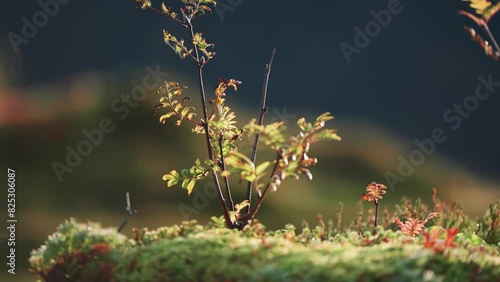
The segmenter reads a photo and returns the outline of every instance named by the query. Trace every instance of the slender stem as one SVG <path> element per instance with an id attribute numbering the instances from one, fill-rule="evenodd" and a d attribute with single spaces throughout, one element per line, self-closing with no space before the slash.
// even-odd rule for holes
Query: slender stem
<path id="1" fill-rule="evenodd" d="M 374 202 L 376 207 L 375 212 L 375 216 L 374 229 L 373 233 L 375 234 L 376 232 L 378 217 L 379 208 L 379 204 L 378 200 L 375 200 Z"/>
<path id="2" fill-rule="evenodd" d="M 126 192 L 126 205 L 127 217 L 125 218 L 123 222 L 117 230 L 117 232 L 121 232 L 126 225 L 127 225 L 129 221 L 136 212 L 137 211 L 132 210 L 130 201 L 130 197 L 129 192 Z"/>
<path id="3" fill-rule="evenodd" d="M 246 224 L 254 218 L 260 207 L 263 201 L 263 200 L 268 192 L 272 182 L 272 179 L 276 173 L 277 167 L 278 169 L 279 162 L 282 157 L 278 152 L 275 162 L 275 164 L 272 171 L 269 183 L 266 186 L 263 191 L 261 195 L 258 196 L 258 199 L 256 204 L 247 215 L 243 217 L 242 221 L 245 225 Z"/>
<path id="4" fill-rule="evenodd" d="M 200 89 L 201 102 L 203 111 L 203 115 L 204 119 L 202 123 L 205 133 L 208 155 L 209 159 L 213 161 L 213 156 L 211 142 L 209 132 L 207 114 L 206 102 L 204 85 L 203 74 L 203 66 L 205 61 L 203 57 L 200 59 L 198 48 L 195 44 L 194 46 L 195 54 L 197 62 L 198 76 L 199 85 Z M 227 204 L 222 191 L 218 178 L 217 174 L 212 169 L 211 174 L 213 179 L 220 203 L 221 207 L 223 211 L 226 224 L 227 228 L 233 228 L 233 224 L 231 222 L 228 209 Z M 189 19 L 187 21 L 187 25 L 190 31 L 192 38 L 195 36 L 193 27 Z"/>
<path id="5" fill-rule="evenodd" d="M 226 176 L 225 175 L 224 180 L 225 184 L 226 192 L 230 206 L 231 210 L 234 211 L 234 204 L 231 193 L 230 188 L 229 182 L 229 178 Z M 226 170 L 225 157 L 224 159 L 223 148 L 223 136 L 224 135 L 220 134 L 219 141 L 220 155 L 222 167 L 222 170 L 224 171 Z"/>
<path id="6" fill-rule="evenodd" d="M 269 62 L 265 65 L 264 76 L 264 82 L 262 91 L 262 95 L 260 107 L 260 113 L 258 123 L 260 125 L 264 124 L 263 123 L 264 116 L 267 111 L 266 102 L 268 85 L 271 68 L 276 50 L 275 47 L 272 51 L 271 56 Z M 255 164 L 258 146 L 260 135 L 258 132 L 255 136 L 252 152 L 250 158 L 251 161 Z M 248 215 L 251 211 L 252 187 L 253 186 L 251 180 L 247 184 L 247 195 L 246 200 L 247 198 L 249 204 L 247 208 L 247 213 Z"/>
<path id="7" fill-rule="evenodd" d="M 486 22 L 483 26 L 483 27 L 485 31 L 489 37 L 492 43 L 492 44 L 498 53 L 500 53 L 500 48 L 493 35 L 491 32 L 487 23 Z"/>
<path id="8" fill-rule="evenodd" d="M 187 28 L 190 26 L 184 22 L 176 18 L 174 18 L 155 8 L 150 6 L 151 7 L 147 7 L 147 8 L 156 13 L 160 15 L 165 16 L 169 18 L 174 21 L 178 22 L 179 23 L 185 27 Z"/>

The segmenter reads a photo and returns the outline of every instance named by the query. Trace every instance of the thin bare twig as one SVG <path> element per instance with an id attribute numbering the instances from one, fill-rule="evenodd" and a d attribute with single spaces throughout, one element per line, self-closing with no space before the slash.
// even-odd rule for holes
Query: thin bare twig
<path id="1" fill-rule="evenodd" d="M 265 65 L 264 74 L 264 82 L 263 86 L 261 102 L 260 107 L 260 113 L 258 123 L 260 125 L 264 124 L 263 123 L 264 116 L 268 109 L 266 105 L 267 92 L 270 73 L 274 57 L 276 52 L 276 47 L 272 51 L 269 62 Z M 252 152 L 250 158 L 251 161 L 255 164 L 258 146 L 260 135 L 258 132 L 255 136 Z M 252 183 L 250 180 L 247 184 L 247 196 L 246 198 L 248 202 L 247 214 L 250 214 L 251 210 L 252 188 Z"/>
<path id="2" fill-rule="evenodd" d="M 125 226 L 126 226 L 133 215 L 137 213 L 137 211 L 136 210 L 132 210 L 130 200 L 129 192 L 127 190 L 126 195 L 126 207 L 127 215 L 124 221 L 117 230 L 119 232 L 121 232 Z"/>

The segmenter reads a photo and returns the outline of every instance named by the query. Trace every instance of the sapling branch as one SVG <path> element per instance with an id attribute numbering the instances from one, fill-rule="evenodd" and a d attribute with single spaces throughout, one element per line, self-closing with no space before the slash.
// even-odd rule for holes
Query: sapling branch
<path id="1" fill-rule="evenodd" d="M 223 176 L 225 184 L 226 192 L 230 206 L 231 211 L 233 211 L 235 210 L 233 201 L 230 189 L 229 181 L 229 177 L 227 176 Z M 219 141 L 218 139 L 220 152 L 221 167 L 222 171 L 225 171 L 226 169 L 226 164 L 224 155 L 223 150 L 223 135 L 222 132 L 219 136 Z"/>
<path id="2" fill-rule="evenodd" d="M 165 16 L 170 19 L 182 25 L 187 28 L 188 28 L 188 25 L 184 22 L 180 20 L 177 18 L 171 16 L 151 6 L 143 6 L 146 8 L 160 15 Z"/>
<path id="3" fill-rule="evenodd" d="M 269 62 L 265 65 L 264 74 L 264 82 L 263 86 L 262 93 L 260 108 L 260 112 L 258 121 L 258 125 L 263 125 L 264 116 L 268 109 L 266 106 L 267 92 L 270 73 L 274 57 L 276 51 L 276 47 L 272 51 Z M 259 131 L 255 136 L 254 142 L 250 159 L 255 165 L 258 146 L 260 134 Z M 247 184 L 247 196 L 246 198 L 248 202 L 247 213 L 248 214 L 250 213 L 251 209 L 252 188 L 253 184 L 250 180 Z"/>
<path id="4" fill-rule="evenodd" d="M 201 126 L 202 126 L 202 124 L 198 122 L 193 120 L 176 110 L 175 106 L 173 106 L 173 103 L 171 99 L 170 98 L 168 99 L 169 105 L 170 107 L 175 114 L 181 119 L 196 125 Z M 153 115 L 155 114 L 157 107 L 164 104 L 160 104 L 156 106 L 155 105 L 155 110 L 153 111 Z M 184 97 L 181 103 L 185 103 L 184 102 L 186 98 L 191 99 L 188 97 Z"/>
<path id="5" fill-rule="evenodd" d="M 216 96 L 214 100 L 206 101 L 203 68 L 213 57 L 216 53 L 206 49 L 214 45 L 206 42 L 201 33 L 195 33 L 192 22 L 196 15 L 201 15 L 212 11 L 207 4 L 217 5 L 214 0 L 182 0 L 186 7 L 180 9 L 180 16 L 162 3 L 161 11 L 151 7 L 151 0 L 135 0 L 144 9 L 148 9 L 172 19 L 188 29 L 191 37 L 192 48 L 187 48 L 184 41 L 164 30 L 164 41 L 183 59 L 189 56 L 196 62 L 202 110 L 203 115 L 199 122 L 193 120 L 194 108 L 181 105 L 190 98 L 183 98 L 180 102 L 172 97 L 180 97 L 185 86 L 181 86 L 176 82 L 167 82 L 158 90 L 159 94 L 167 94 L 154 109 L 153 114 L 158 108 L 170 106 L 173 110 L 160 117 L 160 122 L 165 123 L 165 120 L 174 115 L 178 115 L 177 126 L 185 120 L 195 125 L 193 133 L 205 135 L 208 157 L 205 163 L 209 168 L 202 165 L 198 158 L 194 167 L 177 172 L 173 170 L 163 176 L 169 188 L 182 181 L 181 186 L 191 194 L 197 181 L 211 174 L 223 213 L 226 227 L 240 229 L 249 224 L 255 216 L 270 188 L 276 189 L 286 177 L 291 176 L 298 179 L 298 174 L 305 174 L 310 180 L 313 176 L 306 167 L 317 163 L 317 159 L 306 157 L 310 144 L 323 140 L 340 140 L 333 129 L 320 132 L 326 121 L 334 118 L 327 113 L 320 115 L 313 124 L 305 122 L 304 117 L 297 122 L 302 131 L 298 137 L 291 137 L 284 134 L 284 122 L 279 122 L 264 126 L 264 117 L 268 109 L 266 102 L 270 73 L 276 50 L 272 50 L 270 58 L 264 69 L 264 81 L 258 119 L 254 119 L 244 127 L 253 132 L 254 136 L 252 151 L 250 158 L 238 152 L 234 143 L 245 130 L 236 126 L 235 115 L 224 103 L 225 91 L 228 87 L 233 87 L 235 91 L 240 81 L 222 78 L 215 92 Z M 259 184 L 259 180 L 273 162 L 267 161 L 255 166 L 259 140 L 265 140 L 266 144 L 278 153 L 267 185 Z M 229 174 L 238 172 L 247 183 L 247 198 L 239 204 L 234 204 L 229 183 Z M 255 207 L 251 207 L 250 203 L 255 187 L 258 195 Z M 219 181 L 219 172 L 224 179 L 225 193 Z M 207 111 L 207 101 L 212 105 L 210 116 Z M 246 208 L 245 214 L 240 219 L 240 213 Z M 213 119 L 217 113 L 219 118 Z M 261 185 L 266 186 L 261 190 Z"/>
<path id="6" fill-rule="evenodd" d="M 208 158 L 213 161 L 214 161 L 211 142 L 209 131 L 207 115 L 206 99 L 205 92 L 203 76 L 203 68 L 205 61 L 204 57 L 200 57 L 198 46 L 194 45 L 195 55 L 197 63 L 198 76 L 203 116 L 202 126 L 203 126 L 205 132 L 206 142 L 208 153 Z M 226 222 L 227 228 L 232 228 L 233 226 L 230 219 L 229 212 L 226 201 L 222 192 L 219 180 L 216 172 L 211 171 L 211 175 L 213 179 L 220 203 L 221 207 L 223 211 Z M 193 39 L 195 35 L 193 26 L 190 21 L 187 21 L 188 27 L 190 32 Z"/>
<path id="7" fill-rule="evenodd" d="M 277 155 L 273 169 L 270 175 L 270 179 L 266 186 L 261 194 L 258 195 L 256 204 L 247 215 L 243 217 L 242 222 L 246 223 L 252 220 L 255 216 L 259 209 L 273 182 L 274 177 L 275 177 L 281 174 L 281 170 L 277 173 L 276 173 L 278 169 L 280 160 L 283 158 L 281 154 L 278 151 Z"/>

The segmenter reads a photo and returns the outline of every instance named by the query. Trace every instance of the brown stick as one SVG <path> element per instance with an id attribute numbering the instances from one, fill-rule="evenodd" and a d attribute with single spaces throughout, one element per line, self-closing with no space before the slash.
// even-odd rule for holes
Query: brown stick
<path id="1" fill-rule="evenodd" d="M 269 62 L 265 65 L 264 74 L 264 82 L 263 86 L 261 102 L 260 107 L 260 113 L 258 123 L 260 125 L 264 124 L 263 123 L 264 116 L 267 111 L 266 102 L 268 85 L 271 68 L 276 51 L 275 47 L 272 51 L 271 56 Z M 255 137 L 252 152 L 250 158 L 251 162 L 255 164 L 258 146 L 259 141 L 260 133 L 257 133 Z M 253 184 L 250 180 L 247 184 L 247 195 L 246 199 L 248 200 L 247 214 L 250 214 L 251 209 L 252 189 Z"/>

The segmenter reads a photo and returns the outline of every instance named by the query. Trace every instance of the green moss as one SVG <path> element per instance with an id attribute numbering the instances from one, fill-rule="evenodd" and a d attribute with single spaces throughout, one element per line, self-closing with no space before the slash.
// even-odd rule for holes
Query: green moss
<path id="1" fill-rule="evenodd" d="M 69 270 L 56 263 L 73 252 L 90 254 L 97 243 L 105 243 L 111 250 L 93 255 L 99 266 L 107 266 L 108 280 L 100 280 L 97 274 L 104 271 L 88 263 L 80 267 L 88 272 L 94 271 L 94 281 L 307 281 L 500 281 L 500 252 L 498 246 L 490 245 L 477 235 L 460 233 L 456 235 L 455 246 L 439 251 L 424 247 L 425 236 L 410 237 L 398 231 L 379 229 L 376 235 L 345 232 L 320 240 L 321 228 L 306 228 L 304 233 L 295 234 L 295 227 L 288 225 L 285 229 L 265 233 L 265 228 L 258 223 L 241 231 L 225 229 L 213 224 L 202 226 L 193 221 L 170 227 L 166 227 L 151 231 L 146 230 L 136 231 L 135 238 L 127 240 L 112 229 L 104 229 L 94 224 L 79 224 L 73 219 L 61 226 L 55 234 L 50 237 L 45 246 L 34 252 L 30 261 L 32 268 L 45 275 L 54 274 L 53 268 L 57 266 L 60 271 Z M 88 276 L 72 276 L 71 281 L 88 281 Z"/>
<path id="2" fill-rule="evenodd" d="M 46 281 L 90 281 L 98 278 L 107 279 L 112 278 L 113 269 L 118 262 L 120 255 L 115 249 L 125 244 L 127 239 L 124 235 L 117 233 L 115 229 L 103 228 L 99 224 L 90 222 L 85 224 L 78 223 L 75 219 L 70 219 L 59 226 L 56 232 L 49 236 L 48 240 L 38 249 L 32 252 L 29 261 L 31 267 L 30 270 Z"/>

